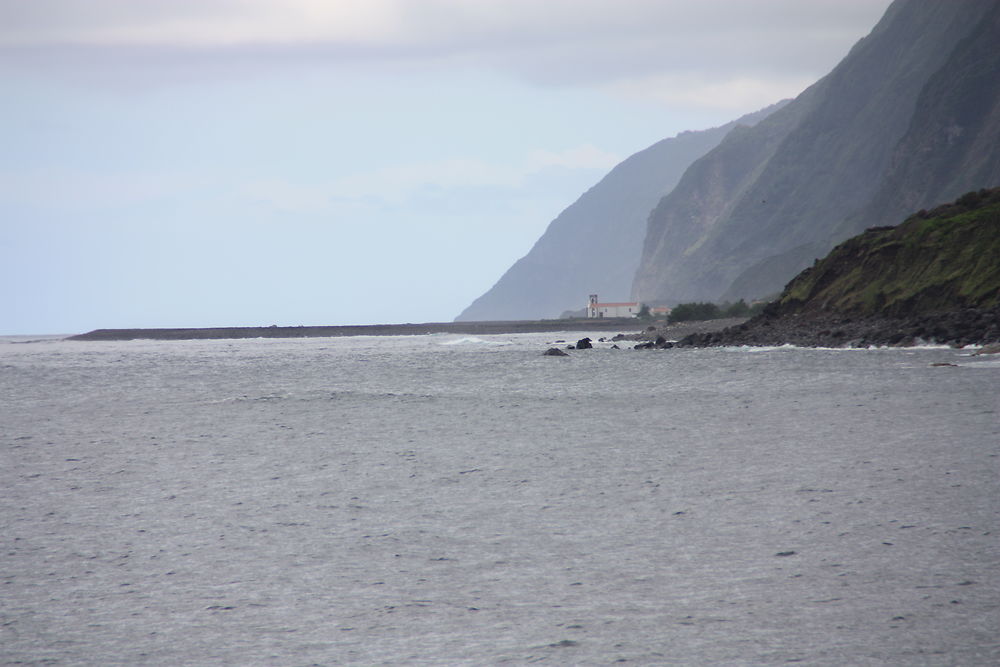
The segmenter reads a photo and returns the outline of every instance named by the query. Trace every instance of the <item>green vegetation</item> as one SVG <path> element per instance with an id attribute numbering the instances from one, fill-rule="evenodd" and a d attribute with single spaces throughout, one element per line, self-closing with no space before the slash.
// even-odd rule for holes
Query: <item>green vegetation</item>
<path id="1" fill-rule="evenodd" d="M 965 308 L 991 308 L 1000 306 L 1000 188 L 967 193 L 951 204 L 915 214 L 896 227 L 872 228 L 836 247 L 828 256 L 797 276 L 786 288 L 778 303 L 779 312 L 830 312 L 864 316 L 873 315 L 900 316 Z"/>
<path id="2" fill-rule="evenodd" d="M 669 323 L 696 320 L 707 320 L 721 318 L 719 306 L 713 303 L 707 302 L 690 302 L 688 303 L 682 303 L 673 308 L 668 318 Z"/>

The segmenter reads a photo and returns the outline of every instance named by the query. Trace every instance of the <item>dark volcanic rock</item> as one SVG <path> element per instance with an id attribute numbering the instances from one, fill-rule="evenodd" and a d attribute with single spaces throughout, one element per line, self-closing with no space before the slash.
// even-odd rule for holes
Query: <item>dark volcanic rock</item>
<path id="1" fill-rule="evenodd" d="M 567 353 L 557 348 L 552 347 L 547 350 L 547 351 L 543 353 L 543 356 L 562 356 L 564 357 L 569 356 Z"/>
<path id="2" fill-rule="evenodd" d="M 587 349 L 593 349 L 591 339 L 588 337 L 579 340 L 576 344 L 576 349 L 580 350 Z"/>
<path id="3" fill-rule="evenodd" d="M 742 345 L 767 346 L 789 344 L 806 347 L 838 347 L 909 346 L 922 343 L 945 344 L 957 346 L 990 344 L 1000 342 L 1000 308 L 993 308 L 931 313 L 898 318 L 876 317 L 853 318 L 834 315 L 777 316 L 766 312 L 740 326 L 727 328 L 722 331 L 689 335 L 676 344 L 680 347 L 738 346 Z"/>
<path id="4" fill-rule="evenodd" d="M 633 349 L 669 349 L 674 347 L 675 343 L 667 340 L 662 336 L 658 336 L 654 341 L 648 341 L 635 345 Z"/>

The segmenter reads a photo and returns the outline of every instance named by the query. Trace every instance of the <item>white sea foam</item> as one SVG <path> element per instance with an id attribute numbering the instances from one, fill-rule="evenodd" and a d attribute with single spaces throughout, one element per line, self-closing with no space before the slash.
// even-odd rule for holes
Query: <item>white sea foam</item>
<path id="1" fill-rule="evenodd" d="M 464 345 L 479 345 L 502 346 L 510 345 L 512 341 L 497 339 L 485 339 L 473 336 L 469 336 L 443 341 L 438 344 L 447 346 Z"/>

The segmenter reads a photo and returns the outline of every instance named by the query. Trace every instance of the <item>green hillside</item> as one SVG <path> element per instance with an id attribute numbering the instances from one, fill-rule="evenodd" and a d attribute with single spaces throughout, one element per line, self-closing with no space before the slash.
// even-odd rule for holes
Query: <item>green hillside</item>
<path id="1" fill-rule="evenodd" d="M 896 227 L 873 228 L 840 244 L 830 254 L 789 282 L 778 302 L 774 314 L 829 314 L 899 317 L 969 308 L 990 309 L 1000 306 L 1000 188 L 967 193 L 952 204 L 915 214 Z"/>

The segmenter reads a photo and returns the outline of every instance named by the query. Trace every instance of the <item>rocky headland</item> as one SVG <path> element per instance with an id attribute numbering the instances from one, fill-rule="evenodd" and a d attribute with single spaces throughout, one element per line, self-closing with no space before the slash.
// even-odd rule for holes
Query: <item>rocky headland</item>
<path id="1" fill-rule="evenodd" d="M 1000 310 L 963 309 L 958 311 L 931 313 L 904 318 L 876 317 L 855 318 L 834 316 L 790 317 L 776 317 L 763 314 L 744 324 L 714 332 L 692 334 L 677 341 L 673 346 L 684 347 L 735 346 L 773 346 L 789 344 L 804 347 L 854 347 L 909 346 L 921 344 L 946 344 L 958 347 L 970 345 L 984 345 L 1000 341 Z"/>
<path id="2" fill-rule="evenodd" d="M 916 213 L 897 226 L 871 228 L 837 246 L 829 255 L 795 277 L 785 288 L 780 297 L 757 316 L 744 323 L 715 332 L 695 333 L 680 339 L 676 346 L 791 345 L 834 347 L 906 346 L 924 343 L 966 346 L 1000 342 L 1000 188 L 967 193 L 951 204 Z"/>

